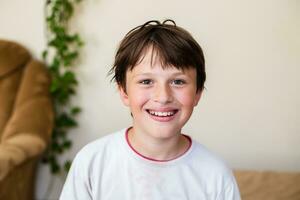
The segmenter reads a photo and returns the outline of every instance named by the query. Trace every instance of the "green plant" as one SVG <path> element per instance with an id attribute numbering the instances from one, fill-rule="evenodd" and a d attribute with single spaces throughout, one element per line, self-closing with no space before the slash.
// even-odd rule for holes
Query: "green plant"
<path id="1" fill-rule="evenodd" d="M 48 163 L 53 174 L 61 172 L 63 167 L 66 172 L 70 168 L 71 160 L 60 162 L 58 158 L 65 150 L 70 149 L 72 142 L 67 136 L 68 131 L 72 128 L 76 127 L 77 123 L 75 119 L 76 114 L 80 113 L 80 108 L 75 106 L 70 106 L 70 99 L 76 92 L 76 87 L 78 83 L 75 74 L 72 70 L 75 62 L 79 55 L 80 48 L 84 44 L 78 34 L 70 34 L 68 30 L 68 23 L 74 12 L 74 6 L 82 0 L 47 0 L 45 4 L 45 18 L 47 27 L 46 30 L 47 46 L 42 55 L 44 60 L 48 65 L 52 80 L 50 88 L 50 92 L 53 100 L 55 114 L 54 127 L 52 134 L 52 138 L 49 146 L 43 157 L 43 162 Z"/>

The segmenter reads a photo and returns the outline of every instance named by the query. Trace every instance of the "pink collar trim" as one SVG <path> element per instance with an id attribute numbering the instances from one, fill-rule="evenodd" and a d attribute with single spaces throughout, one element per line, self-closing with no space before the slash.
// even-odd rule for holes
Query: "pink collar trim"
<path id="1" fill-rule="evenodd" d="M 183 134 L 182 135 L 187 138 L 189 142 L 189 146 L 188 147 L 183 153 L 179 155 L 174 158 L 166 160 L 159 160 L 148 157 L 143 155 L 133 148 L 133 147 L 130 143 L 128 135 L 128 134 L 131 127 L 127 129 L 125 133 L 126 140 L 128 145 L 131 149 L 134 152 L 139 156 L 145 159 L 156 162 L 166 162 L 170 161 L 175 160 L 183 155 L 191 148 L 192 144 L 192 140 L 190 136 Z"/>

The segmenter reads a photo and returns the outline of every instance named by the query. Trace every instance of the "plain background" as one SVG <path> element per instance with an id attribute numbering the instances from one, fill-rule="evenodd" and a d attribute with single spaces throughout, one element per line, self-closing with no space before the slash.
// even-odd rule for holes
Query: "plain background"
<path id="1" fill-rule="evenodd" d="M 77 96 L 73 99 L 73 103 L 82 107 L 83 111 L 78 118 L 80 127 L 69 132 L 75 145 L 63 158 L 73 158 L 77 151 L 89 142 L 104 135 L 129 126 L 131 119 L 128 109 L 122 105 L 115 86 L 107 75 L 113 61 L 117 46 L 122 38 L 131 28 L 153 19 L 163 20 L 167 18 L 174 19 L 178 25 L 187 29 L 201 45 L 206 56 L 207 76 L 206 89 L 201 100 L 192 117 L 183 131 L 202 143 L 219 155 L 233 168 L 246 169 L 293 171 L 300 171 L 300 79 L 300 0 L 233 0 L 221 1 L 187 0 L 183 1 L 175 0 L 150 0 L 83 0 L 76 10 L 76 14 L 72 21 L 71 30 L 80 33 L 85 43 L 80 60 L 75 68 L 80 83 Z M 40 58 L 41 53 L 45 46 L 44 1 L 36 0 L 11 0 L 9 1 L 0 1 L 0 38 L 13 40 L 26 46 L 36 58 Z M 47 166 L 40 166 L 37 181 L 37 199 L 43 199 L 50 179 Z M 52 192 L 46 199 L 58 199 L 64 179 L 54 178 Z"/>

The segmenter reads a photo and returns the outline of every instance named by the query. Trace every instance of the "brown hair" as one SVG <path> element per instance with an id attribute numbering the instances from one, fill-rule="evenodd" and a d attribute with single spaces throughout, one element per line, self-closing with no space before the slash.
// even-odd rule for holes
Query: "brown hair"
<path id="1" fill-rule="evenodd" d="M 128 69 L 131 70 L 141 61 L 145 50 L 152 47 L 152 59 L 153 57 L 153 51 L 159 56 L 162 66 L 167 67 L 171 66 L 181 70 L 189 68 L 195 68 L 197 73 L 197 90 L 202 90 L 204 87 L 204 83 L 206 78 L 205 67 L 205 61 L 202 49 L 192 36 L 184 29 L 177 26 L 173 20 L 168 19 L 161 23 L 155 20 L 149 21 L 142 25 L 138 26 L 127 33 L 123 40 L 121 42 L 117 51 L 114 64 L 109 73 L 114 75 L 112 79 L 116 81 L 118 85 L 122 87 L 126 92 L 126 73 Z"/>

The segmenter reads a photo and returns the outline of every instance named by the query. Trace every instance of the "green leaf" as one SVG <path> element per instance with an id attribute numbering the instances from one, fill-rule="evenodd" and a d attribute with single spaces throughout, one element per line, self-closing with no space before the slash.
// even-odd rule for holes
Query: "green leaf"
<path id="1" fill-rule="evenodd" d="M 81 112 L 81 109 L 78 107 L 73 107 L 71 111 L 71 115 L 75 115 Z"/>
<path id="2" fill-rule="evenodd" d="M 58 126 L 61 127 L 73 127 L 77 125 L 77 122 L 70 116 L 65 113 L 64 113 L 60 115 L 57 120 L 58 120 L 57 123 Z"/>
<path id="3" fill-rule="evenodd" d="M 63 76 L 62 79 L 63 79 L 63 83 L 66 84 L 71 84 L 69 85 L 73 84 L 76 84 L 77 82 L 76 77 L 75 79 L 75 75 L 74 73 L 70 71 L 66 71 Z"/>
<path id="4" fill-rule="evenodd" d="M 67 173 L 68 172 L 71 166 L 72 162 L 69 160 L 67 160 L 64 164 L 64 169 Z"/>
<path id="5" fill-rule="evenodd" d="M 50 70 L 53 72 L 57 72 L 59 68 L 60 65 L 60 61 L 58 57 L 57 56 L 55 57 L 54 58 L 50 66 Z"/>
<path id="6" fill-rule="evenodd" d="M 72 143 L 71 141 L 67 140 L 68 141 L 64 141 L 63 146 L 64 149 L 69 149 L 71 147 Z"/>
<path id="7" fill-rule="evenodd" d="M 51 168 L 51 172 L 54 174 L 58 174 L 59 173 L 61 168 L 57 162 L 55 163 L 50 163 Z"/>
<path id="8" fill-rule="evenodd" d="M 42 53 L 42 56 L 43 60 L 46 60 L 48 53 L 47 49 L 46 51 L 45 49 Z"/>
<path id="9" fill-rule="evenodd" d="M 51 93 L 55 93 L 59 88 L 59 83 L 57 79 L 54 79 L 51 84 L 50 87 L 50 91 Z"/>
<path id="10" fill-rule="evenodd" d="M 74 51 L 76 52 L 71 52 L 65 55 L 64 58 L 64 66 L 70 66 L 74 60 L 78 57 L 78 52 Z"/>

